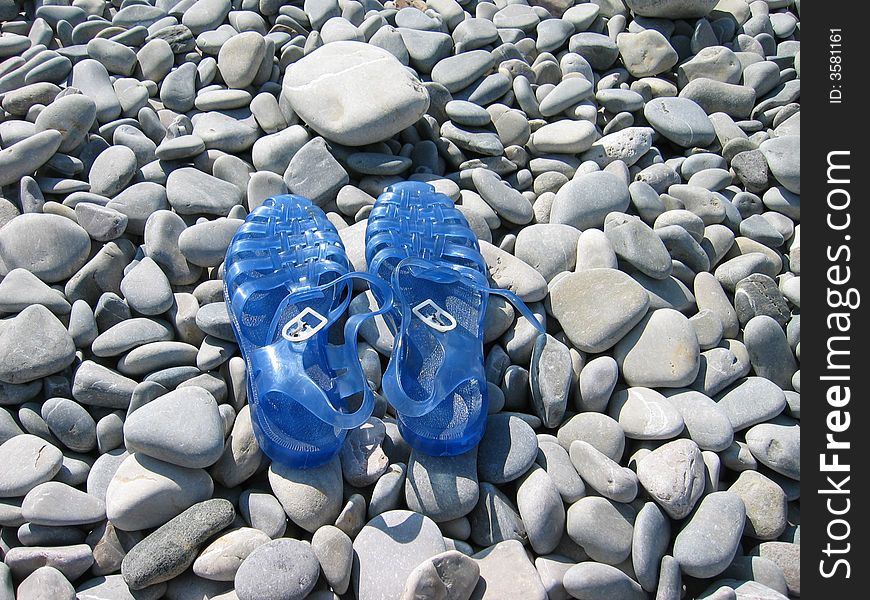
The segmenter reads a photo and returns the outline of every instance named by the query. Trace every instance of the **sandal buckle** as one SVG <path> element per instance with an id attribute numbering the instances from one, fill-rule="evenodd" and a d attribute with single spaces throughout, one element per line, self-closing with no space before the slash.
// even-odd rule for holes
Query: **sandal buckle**
<path id="1" fill-rule="evenodd" d="M 415 315 L 428 326 L 433 329 L 440 332 L 446 332 L 455 329 L 457 325 L 456 319 L 448 312 L 440 307 L 431 299 L 427 299 L 416 306 L 411 310 Z"/>
<path id="2" fill-rule="evenodd" d="M 326 326 L 328 319 L 310 307 L 306 307 L 302 312 L 285 324 L 281 331 L 282 337 L 291 342 L 301 342 L 310 338 Z"/>

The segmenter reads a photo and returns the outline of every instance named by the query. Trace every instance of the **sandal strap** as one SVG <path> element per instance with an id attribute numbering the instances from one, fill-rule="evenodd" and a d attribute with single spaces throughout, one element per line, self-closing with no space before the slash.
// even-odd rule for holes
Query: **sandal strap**
<path id="1" fill-rule="evenodd" d="M 253 368 L 252 378 L 263 394 L 276 393 L 285 395 L 292 389 L 292 398 L 321 420 L 339 429 L 352 429 L 361 425 L 370 417 L 374 404 L 374 397 L 371 387 L 364 378 L 357 354 L 359 329 L 366 320 L 385 313 L 392 307 L 392 291 L 385 283 L 366 273 L 352 272 L 339 277 L 326 284 L 299 291 L 289 295 L 282 306 L 324 296 L 332 289 L 343 285 L 347 290 L 347 299 L 327 315 L 309 312 L 320 321 L 311 334 L 298 340 L 293 340 L 293 332 L 283 332 L 274 343 L 250 350 L 250 362 Z M 349 299 L 354 279 L 360 279 L 369 284 L 380 305 L 377 310 L 351 316 L 344 327 L 345 341 L 343 345 L 325 345 L 330 370 L 340 372 L 333 380 L 338 397 L 345 399 L 360 392 L 364 395 L 360 405 L 354 412 L 348 412 L 342 407 L 334 406 L 321 386 L 307 375 L 303 358 L 307 341 L 317 336 L 328 335 L 328 328 L 340 318 Z M 258 364 L 281 365 L 280 369 L 257 369 Z M 306 312 L 302 313 L 284 325 L 284 329 Z"/>
<path id="2" fill-rule="evenodd" d="M 435 371 L 431 393 L 422 400 L 411 398 L 404 389 L 399 364 L 403 361 L 405 339 L 413 312 L 422 319 L 420 312 L 410 306 L 399 285 L 400 272 L 404 269 L 413 269 L 415 276 L 441 283 L 468 286 L 481 295 L 481 310 L 485 310 L 488 294 L 494 294 L 506 298 L 543 334 L 544 329 L 530 309 L 513 292 L 489 287 L 479 272 L 472 268 L 455 265 L 437 264 L 413 257 L 403 259 L 396 267 L 392 275 L 401 321 L 392 355 L 384 375 L 382 385 L 390 403 L 404 416 L 419 417 L 429 413 L 462 384 L 471 380 L 485 381 L 481 340 L 460 328 L 451 328 L 440 332 L 435 326 L 432 335 L 441 348 L 443 357 L 447 357 Z"/>

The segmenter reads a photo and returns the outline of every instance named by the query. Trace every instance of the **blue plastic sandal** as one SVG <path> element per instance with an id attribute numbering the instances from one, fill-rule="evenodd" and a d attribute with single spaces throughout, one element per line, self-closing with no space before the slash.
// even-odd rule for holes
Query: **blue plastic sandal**
<path id="1" fill-rule="evenodd" d="M 477 240 L 464 217 L 447 196 L 437 193 L 428 183 L 404 182 L 389 187 L 377 200 L 369 216 L 366 234 L 366 256 L 370 273 L 391 284 L 394 295 L 394 309 L 386 316 L 396 340 L 382 383 L 382 391 L 397 413 L 400 432 L 413 448 L 430 455 L 457 455 L 473 448 L 483 436 L 487 415 L 488 399 L 483 350 L 484 320 L 489 294 L 496 294 L 507 298 L 533 323 L 540 325 L 532 313 L 514 293 L 488 286 L 486 263 L 480 253 Z"/>
<path id="2" fill-rule="evenodd" d="M 313 467 L 327 462 L 338 453 L 347 432 L 369 419 L 374 405 L 373 394 L 362 372 L 357 353 L 357 333 L 364 320 L 390 310 L 393 294 L 387 285 L 367 273 L 351 273 L 345 251 L 337 232 L 322 210 L 299 196 L 285 195 L 271 198 L 250 213 L 229 244 L 225 260 L 224 293 L 234 332 L 248 368 L 248 397 L 254 430 L 261 448 L 271 459 L 297 467 Z M 351 316 L 344 325 L 344 344 L 329 344 L 330 328 L 343 316 L 351 298 L 353 277 L 367 281 L 382 308 L 374 312 Z"/>

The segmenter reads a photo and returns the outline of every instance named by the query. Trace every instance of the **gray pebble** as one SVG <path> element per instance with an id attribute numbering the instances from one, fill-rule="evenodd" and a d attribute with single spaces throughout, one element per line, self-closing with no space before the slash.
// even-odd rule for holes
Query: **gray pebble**
<path id="1" fill-rule="evenodd" d="M 171 579 L 179 575 L 192 564 L 201 545 L 212 536 L 230 524 L 235 516 L 235 512 L 231 503 L 223 499 L 212 499 L 192 506 L 145 538 L 130 550 L 123 560 L 121 572 L 131 589 L 136 590 Z"/>
<path id="2" fill-rule="evenodd" d="M 478 473 L 481 480 L 497 484 L 510 482 L 524 474 L 533 463 L 537 454 L 537 441 L 533 429 L 521 419 L 515 416 L 505 414 L 491 415 L 487 420 L 487 428 L 478 450 Z"/>
<path id="3" fill-rule="evenodd" d="M 746 512 L 743 502 L 738 495 L 729 492 L 714 492 L 704 497 L 696 510 L 680 533 L 676 536 L 673 552 L 684 573 L 690 576 L 708 578 L 713 577 L 724 571 L 733 559 L 738 549 L 741 536 L 743 532 Z"/>
<path id="4" fill-rule="evenodd" d="M 570 444 L 569 454 L 571 461 L 586 484 L 598 493 L 607 498 L 616 502 L 631 502 L 636 497 L 638 489 L 638 479 L 634 472 L 627 468 L 623 467 L 589 443 L 582 440 L 575 440 Z"/>

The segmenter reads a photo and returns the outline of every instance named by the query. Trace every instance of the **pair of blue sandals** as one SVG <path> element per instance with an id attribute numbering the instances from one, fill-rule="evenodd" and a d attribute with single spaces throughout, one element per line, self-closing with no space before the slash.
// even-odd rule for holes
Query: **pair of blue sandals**
<path id="1" fill-rule="evenodd" d="M 485 430 L 488 402 L 483 353 L 484 320 L 489 294 L 504 296 L 540 329 L 537 319 L 514 293 L 489 287 L 486 265 L 467 221 L 449 198 L 422 182 L 404 182 L 391 186 L 378 199 L 369 215 L 366 233 L 367 273 L 352 272 L 340 236 L 321 209 L 300 196 L 286 195 L 270 198 L 250 213 L 229 244 L 225 260 L 224 293 L 235 334 L 248 368 L 248 397 L 254 430 L 262 450 L 272 459 L 299 468 L 317 467 L 335 457 L 349 431 L 365 423 L 374 409 L 374 394 L 362 371 L 357 352 L 359 330 L 366 320 L 382 314 L 396 340 L 382 380 L 382 393 L 395 410 L 400 433 L 415 450 L 432 455 L 446 456 L 464 453 L 478 444 Z M 378 303 L 377 310 L 347 317 L 342 328 L 332 327 L 343 320 L 357 279 L 367 285 Z"/>

